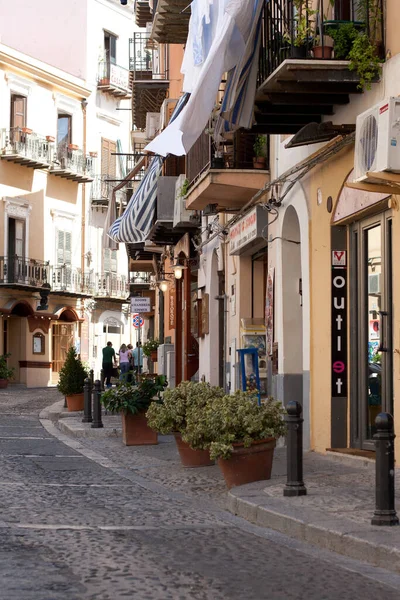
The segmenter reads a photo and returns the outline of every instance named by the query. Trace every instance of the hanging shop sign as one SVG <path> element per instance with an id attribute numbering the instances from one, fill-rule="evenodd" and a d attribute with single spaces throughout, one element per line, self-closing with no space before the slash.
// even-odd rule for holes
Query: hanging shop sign
<path id="1" fill-rule="evenodd" d="M 332 366 L 331 370 L 332 376 L 332 397 L 347 397 L 347 274 L 346 251 L 341 250 L 332 252 L 332 331 L 331 354 Z"/>
<path id="2" fill-rule="evenodd" d="M 229 249 L 230 255 L 249 255 L 255 253 L 267 244 L 268 212 L 261 206 L 256 206 L 250 211 L 230 229 L 229 236 Z"/>

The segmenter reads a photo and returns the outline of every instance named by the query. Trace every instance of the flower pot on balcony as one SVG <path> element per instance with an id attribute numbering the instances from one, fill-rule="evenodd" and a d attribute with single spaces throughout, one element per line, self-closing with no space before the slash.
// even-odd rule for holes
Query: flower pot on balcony
<path id="1" fill-rule="evenodd" d="M 261 169 L 265 170 L 266 168 L 267 163 L 266 161 L 266 157 L 259 156 L 257 157 L 253 157 L 253 165 L 254 169 Z"/>
<path id="2" fill-rule="evenodd" d="M 68 144 L 68 149 L 74 151 L 79 150 L 79 146 L 75 144 Z"/>
<path id="3" fill-rule="evenodd" d="M 214 169 L 222 169 L 225 167 L 224 158 L 222 157 L 212 157 L 211 160 L 211 168 Z"/>
<path id="4" fill-rule="evenodd" d="M 22 127 L 24 128 L 21 128 L 22 133 L 28 134 L 32 134 L 32 129 L 26 127 Z"/>
<path id="5" fill-rule="evenodd" d="M 51 143 L 55 142 L 55 137 L 53 136 L 47 135 L 46 137 L 46 141 Z"/>
<path id="6" fill-rule="evenodd" d="M 333 47 L 324 45 L 325 46 L 314 46 L 313 51 L 313 57 L 316 59 L 332 59 Z"/>
<path id="7" fill-rule="evenodd" d="M 97 158 L 98 157 L 98 153 L 96 152 L 89 152 L 89 156 L 93 158 Z"/>

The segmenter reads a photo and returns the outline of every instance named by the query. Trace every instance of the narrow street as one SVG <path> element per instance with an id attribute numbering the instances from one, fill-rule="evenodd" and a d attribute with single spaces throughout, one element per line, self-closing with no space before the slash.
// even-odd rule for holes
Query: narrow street
<path id="1" fill-rule="evenodd" d="M 199 495 L 191 497 L 145 478 L 143 473 L 122 467 L 118 470 L 107 467 L 106 451 L 102 460 L 89 444 L 79 442 L 80 452 L 56 438 L 39 421 L 39 411 L 59 398 L 55 390 L 18 390 L 2 392 L 0 398 L 1 505 L 0 598 L 7 600 L 117 600 L 121 598 L 134 598 L 138 600 L 209 600 L 304 599 L 398 599 L 399 576 L 297 542 L 277 533 L 256 527 L 223 511 L 215 502 Z M 162 459 L 161 444 L 154 449 Z"/>

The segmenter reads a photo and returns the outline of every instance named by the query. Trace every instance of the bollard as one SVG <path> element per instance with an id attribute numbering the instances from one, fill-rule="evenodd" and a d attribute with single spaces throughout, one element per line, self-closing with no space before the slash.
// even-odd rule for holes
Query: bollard
<path id="1" fill-rule="evenodd" d="M 105 388 L 104 387 L 105 378 L 104 374 L 104 370 L 102 368 L 100 372 L 101 389 L 104 391 Z"/>
<path id="2" fill-rule="evenodd" d="M 375 423 L 378 432 L 373 436 L 375 441 L 376 451 L 376 508 L 371 523 L 372 525 L 385 526 L 390 526 L 399 525 L 399 520 L 396 513 L 395 506 L 395 482 L 394 459 L 394 441 L 395 437 L 394 430 L 393 417 L 388 413 L 379 413 L 376 418 Z"/>
<path id="3" fill-rule="evenodd" d="M 283 495 L 290 497 L 307 495 L 307 490 L 303 481 L 303 418 L 301 418 L 302 408 L 298 402 L 294 401 L 290 401 L 286 406 L 287 414 L 284 419 L 287 424 L 287 482 L 283 490 Z"/>
<path id="4" fill-rule="evenodd" d="M 94 382 L 94 371 L 92 368 L 89 372 L 89 380 L 90 378 L 92 388 L 93 388 Z"/>
<path id="5" fill-rule="evenodd" d="M 92 416 L 92 382 L 90 377 L 85 379 L 84 384 L 84 415 L 82 419 L 82 423 L 89 423 L 93 421 Z"/>
<path id="6" fill-rule="evenodd" d="M 102 392 L 101 387 L 101 380 L 96 380 L 94 384 L 93 397 L 93 421 L 91 425 L 92 428 L 103 428 L 102 418 L 101 411 L 101 405 L 100 400 Z"/>

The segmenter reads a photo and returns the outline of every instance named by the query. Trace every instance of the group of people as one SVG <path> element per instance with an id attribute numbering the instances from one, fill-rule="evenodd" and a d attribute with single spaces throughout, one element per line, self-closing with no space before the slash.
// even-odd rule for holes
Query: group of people
<path id="1" fill-rule="evenodd" d="M 112 346 L 112 342 L 109 341 L 102 351 L 102 366 L 104 375 L 105 385 L 107 388 L 111 388 L 111 378 L 114 373 L 114 369 L 119 367 L 120 371 L 119 378 L 122 381 L 128 381 L 129 373 L 131 372 L 140 373 L 143 367 L 143 350 L 141 346 L 141 342 L 137 342 L 135 348 L 133 348 L 132 344 L 122 344 L 117 354 Z M 119 366 L 117 360 L 117 355 L 119 360 Z"/>

